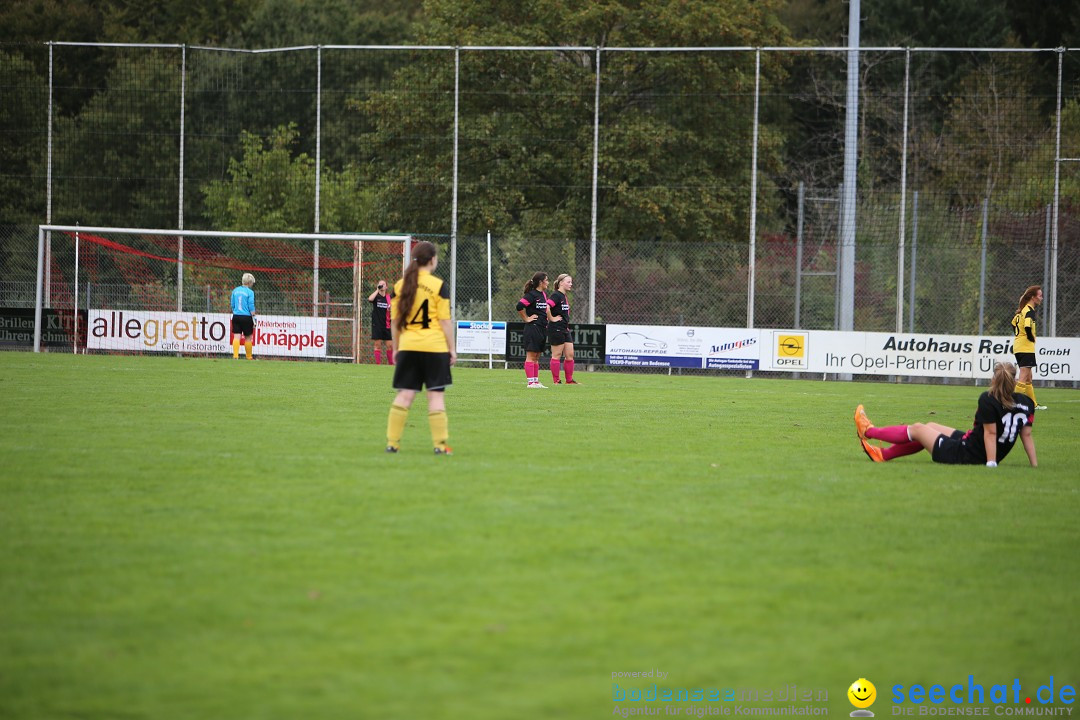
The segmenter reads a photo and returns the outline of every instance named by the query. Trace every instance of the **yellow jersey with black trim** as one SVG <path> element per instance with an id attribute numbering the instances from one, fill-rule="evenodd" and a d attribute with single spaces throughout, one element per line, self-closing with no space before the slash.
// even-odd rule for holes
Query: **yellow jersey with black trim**
<path id="1" fill-rule="evenodd" d="M 1036 323 L 1034 306 L 1028 304 L 1012 318 L 1011 324 L 1014 330 L 1014 353 L 1035 353 Z"/>
<path id="2" fill-rule="evenodd" d="M 414 351 L 440 353 L 449 353 L 447 340 L 439 321 L 451 319 L 448 286 L 444 281 L 425 270 L 419 270 L 418 287 L 412 306 L 405 315 L 408 323 L 398 337 L 398 351 Z M 394 296 L 391 303 L 391 315 L 395 324 L 403 311 L 399 306 L 399 299 L 404 279 L 399 279 L 394 286 Z"/>

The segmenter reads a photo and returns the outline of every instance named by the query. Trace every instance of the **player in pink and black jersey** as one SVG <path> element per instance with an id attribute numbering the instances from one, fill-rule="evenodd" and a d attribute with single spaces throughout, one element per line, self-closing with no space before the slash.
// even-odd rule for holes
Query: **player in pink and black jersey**
<path id="1" fill-rule="evenodd" d="M 573 282 L 571 275 L 563 273 L 557 277 L 554 290 L 548 299 L 553 319 L 548 328 L 548 341 L 551 347 L 551 356 L 550 367 L 554 384 L 560 384 L 560 369 L 565 370 L 566 384 L 579 384 L 573 379 L 574 363 L 574 349 L 569 322 L 570 307 L 566 292 L 572 290 Z"/>
<path id="2" fill-rule="evenodd" d="M 389 366 L 394 364 L 393 354 L 391 325 L 392 319 L 391 309 L 392 291 L 388 288 L 386 280 L 380 280 L 375 291 L 369 295 L 368 300 L 372 307 L 371 318 L 371 337 L 374 343 L 374 355 L 376 364 L 381 364 L 382 354 L 385 350 Z"/>
<path id="3" fill-rule="evenodd" d="M 1028 395 L 1016 391 L 1016 367 L 1010 363 L 997 363 L 990 384 L 990 389 L 979 396 L 973 427 L 966 432 L 936 423 L 920 423 L 877 428 L 866 417 L 862 404 L 857 407 L 855 413 L 856 431 L 865 453 L 875 462 L 884 462 L 925 449 L 936 463 L 955 464 L 984 464 L 988 467 L 994 467 L 1005 458 L 1019 439 L 1033 468 L 1038 466 L 1032 431 L 1035 403 Z M 870 438 L 890 443 L 889 447 L 883 448 L 870 444 Z"/>
<path id="4" fill-rule="evenodd" d="M 522 297 L 515 307 L 525 323 L 524 334 L 524 348 L 526 352 L 525 370 L 528 388 L 546 388 L 539 382 L 539 358 L 545 347 L 548 323 L 553 319 L 550 309 L 548 297 L 545 292 L 548 286 L 547 273 L 537 272 L 524 287 Z"/>

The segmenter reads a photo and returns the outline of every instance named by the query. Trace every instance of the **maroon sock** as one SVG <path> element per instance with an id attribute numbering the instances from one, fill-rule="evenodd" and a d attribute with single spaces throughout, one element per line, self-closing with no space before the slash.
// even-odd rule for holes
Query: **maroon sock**
<path id="1" fill-rule="evenodd" d="M 908 455 L 917 453 L 923 449 L 922 443 L 915 441 L 909 441 L 902 443 L 894 444 L 887 448 L 882 448 L 882 457 L 887 461 Z"/>
<path id="2" fill-rule="evenodd" d="M 563 365 L 567 382 L 573 381 L 574 363 L 573 358 L 568 360 L 564 361 Z"/>
<path id="3" fill-rule="evenodd" d="M 393 349 L 387 347 L 387 361 L 389 365 L 394 365 Z"/>
<path id="4" fill-rule="evenodd" d="M 553 358 L 550 361 L 550 368 L 554 382 L 557 383 L 559 382 L 561 367 L 560 360 Z"/>
<path id="5" fill-rule="evenodd" d="M 866 437 L 881 440 L 895 444 L 904 444 L 910 442 L 911 438 L 908 435 L 908 426 L 904 425 L 881 427 L 870 428 L 866 432 Z"/>
<path id="6" fill-rule="evenodd" d="M 377 365 L 381 364 L 382 358 L 382 354 L 381 350 L 377 349 L 374 351 L 375 363 Z"/>

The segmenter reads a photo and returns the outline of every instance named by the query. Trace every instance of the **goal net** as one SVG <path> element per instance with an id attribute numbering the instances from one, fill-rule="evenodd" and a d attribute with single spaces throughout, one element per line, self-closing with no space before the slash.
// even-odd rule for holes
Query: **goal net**
<path id="1" fill-rule="evenodd" d="M 39 227 L 38 267 L 35 306 L 35 350 L 41 350 L 41 331 L 56 316 L 73 326 L 67 351 L 97 353 L 161 353 L 217 356 L 232 353 L 230 294 L 247 272 L 255 276 L 256 325 L 253 350 L 257 356 L 358 361 L 370 355 L 370 315 L 367 299 L 380 280 L 394 281 L 401 275 L 411 242 L 409 235 L 264 233 L 43 225 Z"/>

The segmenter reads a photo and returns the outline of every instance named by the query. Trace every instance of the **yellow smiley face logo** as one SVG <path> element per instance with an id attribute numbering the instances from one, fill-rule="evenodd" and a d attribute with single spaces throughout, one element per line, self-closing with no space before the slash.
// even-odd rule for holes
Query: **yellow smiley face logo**
<path id="1" fill-rule="evenodd" d="M 853 706 L 862 709 L 867 708 L 875 702 L 876 698 L 876 688 L 872 683 L 864 678 L 860 678 L 851 685 L 848 690 L 848 697 Z"/>

